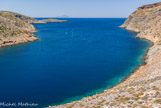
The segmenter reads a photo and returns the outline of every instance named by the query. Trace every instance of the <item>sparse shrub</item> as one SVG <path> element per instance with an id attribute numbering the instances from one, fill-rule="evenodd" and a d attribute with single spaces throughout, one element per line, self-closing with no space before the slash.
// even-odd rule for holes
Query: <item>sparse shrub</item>
<path id="1" fill-rule="evenodd" d="M 147 106 L 141 105 L 143 106 L 139 106 L 142 108 L 149 108 Z"/>
<path id="2" fill-rule="evenodd" d="M 116 105 L 115 101 L 114 103 L 111 103 L 111 106 L 115 106 Z"/>
<path id="3" fill-rule="evenodd" d="M 80 107 L 83 107 L 85 105 L 81 104 L 80 103 Z"/>
<path id="4" fill-rule="evenodd" d="M 161 99 L 156 99 L 154 102 L 154 103 L 161 104 Z"/>
<path id="5" fill-rule="evenodd" d="M 138 97 L 133 99 L 136 101 L 140 99 L 139 97 Z"/>
<path id="6" fill-rule="evenodd" d="M 139 105 L 136 104 L 134 104 L 133 107 L 135 108 Z"/>
<path id="7" fill-rule="evenodd" d="M 155 86 L 152 86 L 152 89 L 154 90 L 158 90 L 160 89 Z"/>
<path id="8" fill-rule="evenodd" d="M 155 94 L 155 96 L 157 96 L 161 93 L 157 91 Z"/>

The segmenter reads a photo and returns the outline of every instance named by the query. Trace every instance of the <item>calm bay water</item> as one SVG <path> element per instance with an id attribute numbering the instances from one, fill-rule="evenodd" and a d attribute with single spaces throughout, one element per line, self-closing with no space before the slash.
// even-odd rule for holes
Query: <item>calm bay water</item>
<path id="1" fill-rule="evenodd" d="M 33 42 L 1 48 L 0 49 L 0 101 L 7 102 L 31 102 L 38 103 L 40 107 L 45 107 L 51 105 L 60 104 L 74 100 L 80 99 L 85 96 L 92 95 L 116 84 L 122 79 L 131 73 L 133 69 L 134 69 L 143 63 L 143 60 L 141 59 L 146 52 L 147 48 L 152 44 L 144 40 L 135 38 L 136 33 L 122 29 L 117 26 L 122 25 L 125 19 L 92 18 L 68 18 L 69 22 L 63 23 L 34 24 L 39 32 L 36 34 L 40 40 L 35 42 Z"/>

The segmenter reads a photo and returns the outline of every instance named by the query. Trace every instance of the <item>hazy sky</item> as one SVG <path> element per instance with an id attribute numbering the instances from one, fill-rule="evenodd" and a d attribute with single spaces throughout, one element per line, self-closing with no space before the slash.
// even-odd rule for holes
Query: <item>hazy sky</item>
<path id="1" fill-rule="evenodd" d="M 154 3 L 156 2 L 160 2 L 161 0 L 0 0 L 0 10 L 4 10 L 11 11 L 19 13 L 33 17 L 52 17 L 64 15 L 67 15 L 71 17 L 126 17 L 134 11 L 136 10 L 136 8 L 144 4 Z"/>

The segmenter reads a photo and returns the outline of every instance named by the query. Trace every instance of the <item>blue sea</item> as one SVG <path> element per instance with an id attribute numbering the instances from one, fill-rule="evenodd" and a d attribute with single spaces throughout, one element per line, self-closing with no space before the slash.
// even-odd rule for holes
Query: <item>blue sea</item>
<path id="1" fill-rule="evenodd" d="M 120 83 L 120 81 L 133 72 L 133 70 L 143 64 L 143 60 L 142 58 L 145 54 L 147 50 L 151 45 L 151 43 L 145 40 L 136 38 L 135 37 L 137 33 L 120 28 L 118 27 L 123 24 L 126 19 L 124 18 L 66 18 L 70 22 L 59 23 L 33 24 L 39 32 L 35 33 L 40 40 L 38 41 L 0 48 L 0 102 L 26 102 L 35 103 L 39 104 L 39 107 L 46 107 L 50 105 L 55 105 L 62 104 L 83 98 L 83 97 L 88 96 L 99 93 L 108 88 Z"/>

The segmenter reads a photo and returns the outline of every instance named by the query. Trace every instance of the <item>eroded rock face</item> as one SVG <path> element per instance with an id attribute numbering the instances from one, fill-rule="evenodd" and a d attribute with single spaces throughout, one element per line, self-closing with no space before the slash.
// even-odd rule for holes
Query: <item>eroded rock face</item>
<path id="1" fill-rule="evenodd" d="M 64 105 L 54 106 L 55 107 L 50 106 L 49 108 L 96 108 L 94 107 L 103 108 L 160 108 L 161 106 L 161 2 L 159 3 L 158 3 L 147 5 L 140 7 L 133 13 L 129 17 L 121 27 L 123 27 L 128 30 L 133 30 L 131 31 L 139 32 L 137 36 L 138 38 L 142 38 L 150 40 L 153 44 L 153 45 L 149 50 L 145 58 L 145 65 L 141 66 L 130 76 L 123 82 L 116 86 L 110 89 L 106 90 L 102 93 L 84 98 L 82 100 L 73 102 L 72 103 L 68 103 Z"/>
<path id="2" fill-rule="evenodd" d="M 145 5 L 141 7 L 140 7 L 133 13 L 129 17 L 123 25 L 119 27 L 122 27 L 128 30 L 131 30 L 136 32 L 140 32 L 137 37 L 145 38 L 152 41 L 152 42 L 157 43 L 159 44 L 161 39 L 160 40 L 161 36 L 160 38 L 161 32 L 160 32 L 161 30 L 161 2 L 159 3 L 152 4 L 148 5 Z"/>

